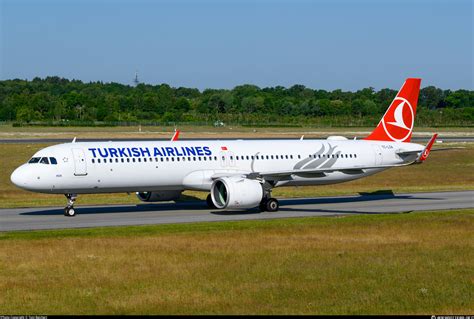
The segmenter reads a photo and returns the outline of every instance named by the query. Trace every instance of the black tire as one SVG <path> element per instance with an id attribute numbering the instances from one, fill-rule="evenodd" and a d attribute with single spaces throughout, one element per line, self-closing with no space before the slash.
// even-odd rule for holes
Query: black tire
<path id="1" fill-rule="evenodd" d="M 207 206 L 211 209 L 216 209 L 216 207 L 213 202 L 212 199 L 211 194 L 208 194 L 207 198 L 206 199 Z"/>
<path id="2" fill-rule="evenodd" d="M 270 212 L 274 212 L 278 211 L 279 207 L 279 203 L 278 200 L 274 198 L 271 198 L 267 200 L 265 205 L 266 211 Z"/>
<path id="3" fill-rule="evenodd" d="M 74 217 L 75 215 L 75 209 L 72 207 L 67 207 L 66 206 L 64 215 L 68 217 Z"/>
<path id="4" fill-rule="evenodd" d="M 262 200 L 259 205 L 259 208 L 261 212 L 267 211 L 266 210 L 266 205 L 267 201 L 266 199 L 262 199 Z"/>

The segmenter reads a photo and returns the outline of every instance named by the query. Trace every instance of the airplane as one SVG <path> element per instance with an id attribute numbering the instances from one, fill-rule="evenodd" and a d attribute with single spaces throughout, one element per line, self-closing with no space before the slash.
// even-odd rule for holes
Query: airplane
<path id="1" fill-rule="evenodd" d="M 74 142 L 50 146 L 37 151 L 29 161 L 16 169 L 11 175 L 11 180 L 17 187 L 34 192 L 65 195 L 67 200 L 63 215 L 71 217 L 76 215 L 74 204 L 79 194 L 135 192 L 140 201 L 149 202 L 177 200 L 185 189 L 209 192 L 206 201 L 209 207 L 215 209 L 245 209 L 259 207 L 260 211 L 276 212 L 279 208 L 279 201 L 270 195 L 274 187 L 314 185 L 324 185 L 344 182 L 366 177 L 390 168 L 423 163 L 427 158 L 437 137 L 435 133 L 426 146 L 410 142 L 413 130 L 421 78 L 407 78 L 373 132 L 367 138 L 350 140 L 342 136 L 331 136 L 323 140 L 228 140 L 184 141 L 173 138 L 169 141 L 125 141 Z"/>

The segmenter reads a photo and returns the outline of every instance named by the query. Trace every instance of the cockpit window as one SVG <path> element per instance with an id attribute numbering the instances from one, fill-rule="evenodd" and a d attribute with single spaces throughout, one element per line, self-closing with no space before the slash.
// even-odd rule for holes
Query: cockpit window
<path id="1" fill-rule="evenodd" d="M 29 163 L 37 163 L 39 162 L 41 158 L 39 157 L 35 157 L 31 158 L 28 162 Z"/>
<path id="2" fill-rule="evenodd" d="M 46 164 L 50 164 L 57 165 L 57 161 L 56 158 L 52 157 L 49 157 L 49 160 L 48 157 L 32 157 L 28 162 L 28 163 L 33 164 L 37 163 Z"/>

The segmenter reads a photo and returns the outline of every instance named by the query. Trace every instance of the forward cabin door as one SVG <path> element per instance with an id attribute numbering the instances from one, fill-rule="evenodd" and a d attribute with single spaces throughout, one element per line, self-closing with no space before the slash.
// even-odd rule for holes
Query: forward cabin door
<path id="1" fill-rule="evenodd" d="M 73 149 L 72 149 L 74 161 L 74 168 L 75 170 L 74 175 L 79 176 L 83 176 L 87 175 L 87 169 L 86 165 L 85 154 L 83 149 L 75 148 Z"/>

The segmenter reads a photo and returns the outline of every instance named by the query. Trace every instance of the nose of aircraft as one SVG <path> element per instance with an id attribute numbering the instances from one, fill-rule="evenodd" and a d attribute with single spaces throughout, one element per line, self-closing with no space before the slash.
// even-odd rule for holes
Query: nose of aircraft
<path id="1" fill-rule="evenodd" d="M 16 185 L 17 187 L 24 188 L 27 186 L 27 177 L 25 173 L 25 169 L 24 165 L 23 165 L 15 169 L 10 178 L 12 183 Z"/>

